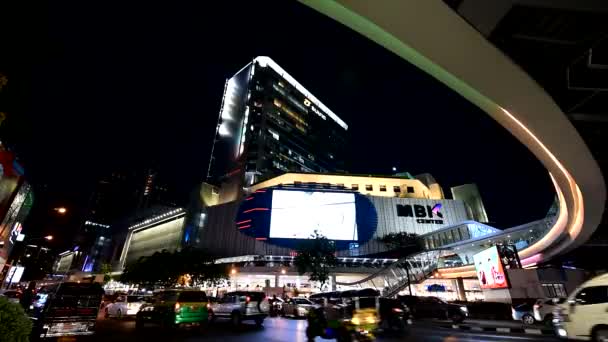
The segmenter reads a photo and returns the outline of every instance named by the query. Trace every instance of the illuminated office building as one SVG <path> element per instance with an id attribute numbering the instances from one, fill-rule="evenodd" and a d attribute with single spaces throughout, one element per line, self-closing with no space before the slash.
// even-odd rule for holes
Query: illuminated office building
<path id="1" fill-rule="evenodd" d="M 320 173 L 339 172 L 344 169 L 344 154 L 348 125 L 335 114 L 277 64 L 268 57 L 257 57 L 226 82 L 208 174 L 207 182 L 220 186 L 221 198 L 231 201 L 237 199 L 243 188 L 287 172 Z"/>

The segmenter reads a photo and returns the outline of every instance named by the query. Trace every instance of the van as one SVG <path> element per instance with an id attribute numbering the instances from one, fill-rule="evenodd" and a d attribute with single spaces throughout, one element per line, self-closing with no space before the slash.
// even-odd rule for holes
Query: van
<path id="1" fill-rule="evenodd" d="M 584 283 L 575 290 L 564 302 L 559 304 L 555 310 L 553 321 L 555 325 L 557 335 L 563 338 L 592 341 L 608 341 L 608 273 L 594 278 Z"/>

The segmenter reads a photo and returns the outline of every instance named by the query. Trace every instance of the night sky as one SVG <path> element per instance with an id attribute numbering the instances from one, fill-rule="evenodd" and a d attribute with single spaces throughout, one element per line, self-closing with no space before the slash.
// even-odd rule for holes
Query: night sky
<path id="1" fill-rule="evenodd" d="M 116 169 L 154 167 L 183 195 L 182 204 L 186 204 L 193 186 L 204 180 L 225 80 L 256 56 L 265 55 L 272 58 L 350 125 L 350 171 L 354 173 L 390 174 L 393 166 L 413 174 L 430 172 L 449 194 L 449 186 L 475 181 L 479 186 L 492 224 L 503 228 L 541 218 L 549 208 L 554 196 L 547 172 L 518 141 L 480 110 L 424 73 L 358 34 L 296 2 L 284 1 L 247 2 L 239 1 L 214 2 L 213 11 L 205 2 L 182 4 L 167 2 L 162 5 L 113 3 L 64 2 L 38 7 L 0 9 L 0 70 L 9 74 L 14 103 L 11 115 L 0 131 L 4 141 L 16 150 L 36 191 L 36 200 L 31 219 L 26 223 L 25 234 L 54 233 L 61 237 L 57 247 L 69 244 L 69 237 L 76 229 L 96 178 Z M 61 219 L 53 218 L 51 208 L 66 205 L 71 214 Z"/>

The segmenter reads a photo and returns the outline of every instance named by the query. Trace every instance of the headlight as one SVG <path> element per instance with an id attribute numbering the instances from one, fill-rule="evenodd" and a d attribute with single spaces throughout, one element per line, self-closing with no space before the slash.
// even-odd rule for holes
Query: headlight
<path id="1" fill-rule="evenodd" d="M 357 317 L 353 317 L 351 320 L 352 324 L 357 325 L 361 324 L 360 323 L 360 321 Z"/>
<path id="2" fill-rule="evenodd" d="M 460 310 L 466 313 L 468 313 L 468 308 L 464 306 L 462 306 L 461 305 Z"/>
<path id="3" fill-rule="evenodd" d="M 562 328 L 558 328 L 557 331 L 558 336 L 563 337 L 567 337 L 567 332 L 566 330 Z"/>

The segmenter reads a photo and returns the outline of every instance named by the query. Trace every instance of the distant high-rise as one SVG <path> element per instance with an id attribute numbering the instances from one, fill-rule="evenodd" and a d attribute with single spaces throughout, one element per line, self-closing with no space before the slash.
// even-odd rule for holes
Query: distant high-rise
<path id="1" fill-rule="evenodd" d="M 220 185 L 220 198 L 224 201 L 235 200 L 243 188 L 287 172 L 340 172 L 344 170 L 347 124 L 322 103 L 284 70 L 268 57 L 257 57 L 226 82 L 207 179 L 212 184 Z"/>
<path id="2" fill-rule="evenodd" d="M 452 196 L 454 200 L 459 200 L 463 201 L 466 205 L 469 212 L 469 216 L 474 220 L 480 222 L 485 223 L 489 222 L 487 214 L 478 188 L 476 184 L 466 184 L 458 186 L 451 188 Z"/>

